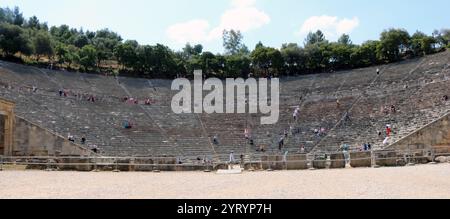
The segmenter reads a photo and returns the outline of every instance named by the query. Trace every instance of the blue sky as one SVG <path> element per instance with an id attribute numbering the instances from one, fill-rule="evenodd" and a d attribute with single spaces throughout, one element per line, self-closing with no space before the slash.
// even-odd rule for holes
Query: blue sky
<path id="1" fill-rule="evenodd" d="M 206 50 L 217 52 L 223 52 L 220 34 L 222 29 L 240 29 L 244 34 L 244 43 L 252 50 L 257 42 L 261 41 L 266 45 L 279 48 L 283 43 L 292 42 L 302 44 L 306 34 L 309 30 L 322 29 L 326 32 L 327 38 L 334 40 L 342 33 L 349 33 L 354 43 L 358 44 L 366 40 L 378 39 L 380 32 L 387 28 L 394 27 L 406 28 L 410 33 L 420 30 L 430 35 L 434 29 L 450 28 L 450 1 L 444 0 L 288 0 L 109 0 L 0 0 L 0 7 L 8 7 L 19 6 L 27 18 L 35 14 L 42 21 L 46 21 L 51 25 L 67 24 L 73 27 L 95 30 L 106 27 L 119 33 L 126 39 L 135 39 L 144 44 L 150 44 L 163 43 L 176 50 L 182 48 L 186 41 L 203 44 Z"/>

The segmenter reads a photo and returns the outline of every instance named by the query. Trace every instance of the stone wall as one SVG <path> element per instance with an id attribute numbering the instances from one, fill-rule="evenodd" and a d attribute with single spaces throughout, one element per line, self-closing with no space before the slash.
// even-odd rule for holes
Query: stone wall
<path id="1" fill-rule="evenodd" d="M 5 144 L 5 116 L 1 115 L 0 116 L 0 155 L 3 155 L 4 154 Z"/>
<path id="2" fill-rule="evenodd" d="M 352 152 L 354 153 L 350 153 L 350 163 L 351 167 L 355 168 L 360 167 L 371 167 L 372 165 L 372 156 L 371 152 Z"/>
<path id="3" fill-rule="evenodd" d="M 447 115 L 441 118 L 419 130 L 411 134 L 391 145 L 387 150 L 406 150 L 429 149 L 436 146 L 441 146 L 443 145 L 450 146 L 450 112 Z"/>
<path id="4" fill-rule="evenodd" d="M 13 151 L 13 155 L 18 156 L 39 156 L 56 155 L 56 156 L 63 155 L 65 156 L 70 155 L 81 156 L 94 155 L 87 149 L 72 143 L 67 140 L 63 137 L 59 136 L 28 121 L 18 117 L 16 118 L 14 133 Z"/>

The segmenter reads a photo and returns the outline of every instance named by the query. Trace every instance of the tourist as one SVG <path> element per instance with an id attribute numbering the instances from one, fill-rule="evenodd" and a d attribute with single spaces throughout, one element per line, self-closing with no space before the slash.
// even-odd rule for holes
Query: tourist
<path id="1" fill-rule="evenodd" d="M 245 129 L 244 131 L 244 135 L 246 140 L 249 140 L 250 136 L 250 132 L 249 129 Z"/>
<path id="2" fill-rule="evenodd" d="M 368 144 L 366 143 L 364 143 L 362 149 L 363 147 L 363 151 L 368 151 Z"/>
<path id="3" fill-rule="evenodd" d="M 241 167 L 244 167 L 244 158 L 245 158 L 243 154 L 241 154 L 240 157 L 240 161 Z"/>
<path id="4" fill-rule="evenodd" d="M 63 90 L 61 89 L 59 89 L 59 96 L 62 97 L 63 95 Z"/>
<path id="5" fill-rule="evenodd" d="M 384 107 L 383 105 L 382 110 L 385 115 L 388 115 L 389 113 L 389 111 L 387 107 L 385 105 Z"/>
<path id="6" fill-rule="evenodd" d="M 319 134 L 319 129 L 314 129 L 314 134 L 317 135 Z"/>
<path id="7" fill-rule="evenodd" d="M 380 69 L 376 68 L 378 69 L 376 71 L 378 76 L 380 73 Z"/>
<path id="8" fill-rule="evenodd" d="M 88 101 L 95 103 L 95 97 L 92 95 L 90 95 L 88 99 Z"/>
<path id="9" fill-rule="evenodd" d="M 343 153 L 345 158 L 346 164 L 348 164 L 350 159 L 349 149 L 349 145 L 345 143 L 343 143 L 340 148 L 340 149 Z"/>
<path id="10" fill-rule="evenodd" d="M 306 153 L 305 152 L 305 146 L 303 145 L 300 146 L 300 151 L 298 151 L 302 154 Z"/>
<path id="11" fill-rule="evenodd" d="M 367 150 L 370 151 L 372 150 L 372 146 L 369 142 L 367 145 Z"/>
<path id="12" fill-rule="evenodd" d="M 300 109 L 301 108 L 297 107 L 294 112 L 293 115 L 294 121 L 297 121 L 300 111 Z"/>
<path id="13" fill-rule="evenodd" d="M 236 160 L 235 162 L 234 152 L 233 151 L 230 153 L 229 160 L 229 164 L 235 164 Z"/>
<path id="14" fill-rule="evenodd" d="M 260 146 L 259 144 L 259 149 L 257 149 L 257 152 L 261 152 L 264 153 L 265 151 L 265 145 L 261 144 Z"/>
<path id="15" fill-rule="evenodd" d="M 91 149 L 94 153 L 98 153 L 98 146 L 94 144 L 94 146 L 93 144 Z"/>
<path id="16" fill-rule="evenodd" d="M 283 149 L 284 145 L 284 137 L 281 137 L 278 143 L 279 143 L 279 151 L 281 151 Z"/>
<path id="17" fill-rule="evenodd" d="M 74 135 L 73 137 L 70 133 L 68 136 L 68 139 L 69 141 L 74 143 L 75 141 Z"/>
<path id="18" fill-rule="evenodd" d="M 213 144 L 218 145 L 219 144 L 217 135 L 216 134 L 213 138 Z"/>
<path id="19" fill-rule="evenodd" d="M 390 137 L 392 130 L 391 126 L 389 125 L 387 125 L 386 128 L 386 136 L 389 137 Z"/>
<path id="20" fill-rule="evenodd" d="M 132 127 L 131 123 L 127 120 L 125 122 L 124 120 L 123 127 L 126 129 L 131 129 Z"/>
<path id="21" fill-rule="evenodd" d="M 83 144 L 83 146 L 86 142 L 86 138 L 83 136 L 81 140 L 81 144 Z"/>
<path id="22" fill-rule="evenodd" d="M 449 99 L 448 95 L 444 95 L 442 99 L 444 102 L 448 101 Z"/>
<path id="23" fill-rule="evenodd" d="M 386 146 L 388 145 L 390 138 L 388 137 L 387 136 L 383 142 L 383 145 Z"/>
<path id="24" fill-rule="evenodd" d="M 349 113 L 350 112 L 346 112 L 344 117 L 344 121 L 351 121 L 351 119 Z"/>
<path id="25" fill-rule="evenodd" d="M 393 105 L 391 107 L 391 113 L 394 113 L 394 115 L 397 111 L 396 107 L 397 106 Z"/>
<path id="26" fill-rule="evenodd" d="M 283 161 L 285 164 L 286 166 L 287 164 L 287 159 L 289 151 L 286 151 L 283 156 Z"/>
<path id="27" fill-rule="evenodd" d="M 326 129 L 325 128 L 321 128 L 320 130 L 320 134 L 321 136 L 325 135 L 326 131 Z"/>
<path id="28" fill-rule="evenodd" d="M 289 131 L 288 130 L 284 130 L 284 135 L 286 139 L 289 135 Z"/>
<path id="29" fill-rule="evenodd" d="M 339 98 L 338 100 L 337 98 L 336 104 L 338 109 L 340 109 L 341 105 Z"/>

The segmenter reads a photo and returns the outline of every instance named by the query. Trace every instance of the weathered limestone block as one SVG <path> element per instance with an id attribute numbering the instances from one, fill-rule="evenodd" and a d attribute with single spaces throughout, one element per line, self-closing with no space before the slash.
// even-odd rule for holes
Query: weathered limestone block
<path id="1" fill-rule="evenodd" d="M 214 169 L 215 170 L 224 170 L 228 169 L 228 165 L 224 163 L 219 163 L 221 164 L 215 164 Z"/>
<path id="2" fill-rule="evenodd" d="M 285 162 L 283 162 L 283 157 L 279 155 L 265 155 L 261 157 L 262 164 L 262 168 L 265 170 L 269 169 L 278 170 L 283 170 L 285 166 Z"/>
<path id="3" fill-rule="evenodd" d="M 393 151 L 376 151 L 378 152 L 373 152 L 375 153 L 376 165 L 381 166 L 397 166 L 397 152 Z"/>
<path id="4" fill-rule="evenodd" d="M 59 167 L 60 170 L 69 171 L 92 171 L 94 168 L 94 164 L 90 158 L 86 158 L 78 157 L 80 158 L 75 157 L 71 157 L 63 158 L 65 157 L 61 158 L 60 158 L 58 162 L 60 164 Z"/>
<path id="5" fill-rule="evenodd" d="M 440 156 L 436 158 L 435 157 L 435 161 L 439 163 L 444 163 L 449 161 L 450 159 L 449 157 Z"/>
<path id="6" fill-rule="evenodd" d="M 307 165 L 307 155 L 305 154 L 300 154 L 296 155 L 293 155 L 287 156 L 287 169 L 290 170 L 303 170 L 308 168 Z"/>
<path id="7" fill-rule="evenodd" d="M 263 169 L 262 166 L 261 162 L 252 162 L 250 163 L 245 163 L 244 165 L 244 169 L 247 170 L 253 169 L 254 170 L 261 170 Z"/>
<path id="8" fill-rule="evenodd" d="M 328 163 L 324 160 L 314 160 L 313 163 L 313 168 L 318 169 L 326 169 L 326 163 Z"/>
<path id="9" fill-rule="evenodd" d="M 351 152 L 350 155 L 350 166 L 354 168 L 363 167 L 371 167 L 372 165 L 372 160 L 371 153 L 370 151 L 368 152 Z"/>
<path id="10" fill-rule="evenodd" d="M 135 168 L 134 166 L 135 171 L 147 171 L 149 172 L 154 170 L 154 161 L 152 159 L 148 158 L 135 158 L 134 162 L 135 164 Z"/>
<path id="11" fill-rule="evenodd" d="M 330 166 L 330 168 L 334 169 L 339 168 L 344 168 L 346 167 L 346 163 L 344 154 L 342 153 L 337 153 L 335 154 L 331 154 L 330 157 L 331 161 Z"/>

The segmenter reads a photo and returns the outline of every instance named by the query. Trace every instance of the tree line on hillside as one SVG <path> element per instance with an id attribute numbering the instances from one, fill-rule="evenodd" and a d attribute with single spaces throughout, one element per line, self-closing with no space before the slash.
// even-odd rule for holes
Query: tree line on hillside
<path id="1" fill-rule="evenodd" d="M 223 78 L 236 77 L 246 77 L 251 73 L 255 76 L 282 76 L 334 71 L 338 70 L 356 68 L 399 61 L 403 59 L 417 57 L 442 51 L 450 47 L 450 29 L 436 31 L 430 36 L 418 31 L 411 36 L 405 29 L 391 29 L 381 32 L 379 40 L 367 41 L 359 45 L 352 43 L 349 35 L 343 34 L 336 43 L 328 41 L 320 30 L 313 33 L 309 33 L 303 45 L 295 43 L 282 44 L 281 49 L 266 46 L 259 42 L 251 52 L 243 42 L 243 36 L 239 31 L 229 30 L 223 31 L 223 40 L 224 54 L 215 54 L 203 50 L 203 45 L 192 45 L 188 44 L 180 51 L 174 51 L 164 45 L 140 45 L 136 40 L 124 40 L 119 34 L 108 29 L 104 29 L 93 32 L 74 28 L 64 25 L 50 27 L 35 16 L 26 19 L 17 7 L 13 9 L 7 8 L 0 8 L 0 51 L 3 59 L 16 60 L 35 65 L 48 65 L 54 62 L 54 67 L 91 72 L 104 72 L 156 78 L 173 78 L 178 76 L 191 77 L 194 69 L 202 69 L 206 76 Z"/>

